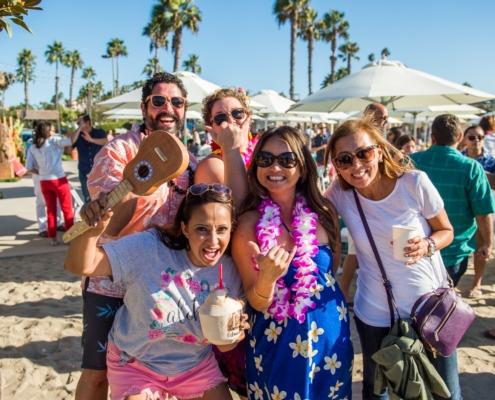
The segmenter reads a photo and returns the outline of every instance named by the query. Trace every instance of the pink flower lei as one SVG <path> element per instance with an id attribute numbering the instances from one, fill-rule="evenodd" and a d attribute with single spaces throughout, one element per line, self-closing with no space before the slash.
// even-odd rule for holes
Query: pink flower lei
<path id="1" fill-rule="evenodd" d="M 292 234 L 294 242 L 297 247 L 296 254 L 291 264 L 298 269 L 295 275 L 296 282 L 288 289 L 282 277 L 278 279 L 275 285 L 273 301 L 266 312 L 271 315 L 279 322 L 288 317 L 294 317 L 302 324 L 306 319 L 305 315 L 309 308 L 315 309 L 316 305 L 310 298 L 316 289 L 318 268 L 312 259 L 318 252 L 317 239 L 315 234 L 318 216 L 310 210 L 304 197 L 297 194 L 295 206 L 292 213 L 293 222 L 291 226 L 295 228 Z M 278 245 L 277 238 L 281 233 L 280 228 L 282 222 L 280 216 L 280 206 L 269 197 L 265 197 L 258 208 L 261 217 L 256 226 L 256 235 L 262 254 L 266 254 L 272 247 Z M 259 269 L 257 264 L 254 269 Z"/>

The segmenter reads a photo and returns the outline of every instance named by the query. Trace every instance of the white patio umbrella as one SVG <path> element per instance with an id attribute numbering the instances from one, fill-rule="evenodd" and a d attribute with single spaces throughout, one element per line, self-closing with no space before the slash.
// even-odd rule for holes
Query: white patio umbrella
<path id="1" fill-rule="evenodd" d="M 200 111 L 202 107 L 202 102 L 205 97 L 221 87 L 211 82 L 205 80 L 192 72 L 184 71 L 179 71 L 174 73 L 177 77 L 181 79 L 188 93 L 188 109 L 191 110 Z M 142 88 L 139 88 L 132 91 L 98 103 L 98 105 L 136 109 L 140 108 Z M 255 109 L 265 108 L 264 106 L 256 102 L 252 102 L 250 106 Z"/>
<path id="2" fill-rule="evenodd" d="M 413 130 L 415 138 L 417 138 L 417 122 L 421 122 L 420 117 L 426 118 L 426 122 L 428 122 L 428 118 L 432 118 L 444 114 L 452 114 L 462 118 L 462 115 L 483 113 L 485 110 L 465 104 L 450 104 L 446 105 L 427 106 L 425 107 L 389 111 L 389 115 L 396 117 L 413 117 L 414 126 Z"/>
<path id="3" fill-rule="evenodd" d="M 359 71 L 345 77 L 298 102 L 291 107 L 290 111 L 313 111 L 326 112 L 364 110 L 367 105 L 373 102 L 377 102 L 383 104 L 390 110 L 406 109 L 431 105 L 466 104 L 494 99 L 495 95 L 487 93 L 409 68 L 400 62 L 383 59 L 365 66 Z"/>

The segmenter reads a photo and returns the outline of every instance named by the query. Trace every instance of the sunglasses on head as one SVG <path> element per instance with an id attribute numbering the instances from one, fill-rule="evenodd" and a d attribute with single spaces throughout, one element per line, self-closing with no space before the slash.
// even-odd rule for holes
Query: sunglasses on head
<path id="1" fill-rule="evenodd" d="M 375 156 L 375 152 L 374 149 L 380 147 L 377 145 L 373 145 L 368 147 L 367 147 L 357 151 L 355 154 L 355 156 L 350 154 L 343 154 L 333 158 L 334 165 L 340 170 L 344 170 L 353 166 L 354 158 L 358 159 L 362 163 L 368 163 L 374 160 Z"/>
<path id="2" fill-rule="evenodd" d="M 200 183 L 198 184 L 192 185 L 192 186 L 188 188 L 187 193 L 188 195 L 190 193 L 194 195 L 201 195 L 207 191 L 210 190 L 216 191 L 215 192 L 231 196 L 231 189 L 228 187 L 217 183 L 211 184 Z"/>
<path id="3" fill-rule="evenodd" d="M 245 117 L 245 110 L 243 109 L 235 109 L 228 113 L 221 113 L 214 116 L 213 119 L 216 125 L 221 125 L 222 122 L 227 122 L 228 118 L 228 114 L 229 115 L 236 120 L 240 120 Z"/>
<path id="4" fill-rule="evenodd" d="M 284 168 L 293 168 L 297 165 L 298 159 L 297 154 L 293 152 L 286 152 L 279 154 L 281 155 L 276 156 L 269 152 L 261 151 L 257 156 L 255 161 L 257 166 L 262 168 L 266 168 L 272 165 L 276 160 L 280 166 Z"/>
<path id="5" fill-rule="evenodd" d="M 471 135 L 467 136 L 468 140 L 473 141 L 477 139 L 477 140 L 481 141 L 485 138 L 484 137 L 483 135 Z"/>
<path id="6" fill-rule="evenodd" d="M 168 97 L 160 95 L 151 95 L 146 98 L 145 103 L 150 99 L 151 99 L 151 103 L 153 107 L 163 107 L 166 103 L 168 100 L 174 109 L 181 109 L 185 106 L 186 102 L 186 99 L 180 96 Z"/>

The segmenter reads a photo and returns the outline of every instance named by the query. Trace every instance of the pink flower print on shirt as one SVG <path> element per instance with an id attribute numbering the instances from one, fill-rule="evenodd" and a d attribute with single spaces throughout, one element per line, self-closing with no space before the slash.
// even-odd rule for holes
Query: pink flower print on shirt
<path id="1" fill-rule="evenodd" d="M 186 278 L 181 274 L 179 275 L 175 275 L 173 279 L 174 282 L 177 287 L 178 288 L 185 287 L 187 283 L 186 280 Z"/>
<path id="2" fill-rule="evenodd" d="M 154 307 L 151 311 L 152 316 L 154 320 L 161 321 L 164 317 L 164 312 L 160 309 L 156 307 Z"/>
<path id="3" fill-rule="evenodd" d="M 179 337 L 177 337 L 177 339 L 185 343 L 194 344 L 198 344 L 200 341 L 193 335 L 189 333 L 183 336 Z"/>
<path id="4" fill-rule="evenodd" d="M 164 334 L 161 330 L 157 329 L 153 329 L 149 331 L 149 336 L 150 340 L 154 340 L 164 336 Z"/>
<path id="5" fill-rule="evenodd" d="M 192 293 L 196 295 L 200 294 L 201 290 L 201 286 L 199 282 L 194 280 L 190 280 L 189 284 L 189 288 Z"/>

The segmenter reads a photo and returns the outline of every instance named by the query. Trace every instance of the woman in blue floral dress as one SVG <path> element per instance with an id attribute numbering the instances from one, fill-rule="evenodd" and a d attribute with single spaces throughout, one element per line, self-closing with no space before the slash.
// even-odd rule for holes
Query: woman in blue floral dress
<path id="1" fill-rule="evenodd" d="M 241 275 L 246 296 L 253 310 L 251 317 L 246 358 L 246 372 L 249 398 L 254 400 L 309 399 L 351 399 L 353 350 L 350 338 L 349 316 L 344 296 L 335 281 L 331 267 L 340 260 L 339 226 L 337 215 L 331 203 L 323 198 L 317 187 L 316 166 L 306 145 L 304 136 L 297 130 L 286 126 L 271 130 L 263 135 L 254 150 L 252 163 L 248 170 L 248 179 L 252 193 L 233 238 L 233 257 Z"/>

